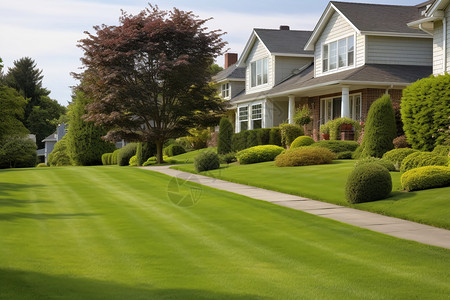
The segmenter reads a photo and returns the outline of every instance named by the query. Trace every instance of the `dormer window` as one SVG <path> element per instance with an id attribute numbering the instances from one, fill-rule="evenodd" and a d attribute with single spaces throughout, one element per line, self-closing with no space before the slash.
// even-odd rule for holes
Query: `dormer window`
<path id="1" fill-rule="evenodd" d="M 322 64 L 323 72 L 325 72 L 347 67 L 354 65 L 354 55 L 355 51 L 354 42 L 354 35 L 346 38 L 342 39 L 329 43 L 323 45 L 322 54 Z"/>
<path id="2" fill-rule="evenodd" d="M 222 84 L 221 88 L 221 92 L 222 98 L 229 98 L 230 96 L 230 84 L 228 83 L 224 83 L 226 84 Z"/>
<path id="3" fill-rule="evenodd" d="M 251 62 L 251 87 L 259 86 L 260 85 L 267 84 L 268 82 L 268 58 L 264 58 L 253 62 Z"/>

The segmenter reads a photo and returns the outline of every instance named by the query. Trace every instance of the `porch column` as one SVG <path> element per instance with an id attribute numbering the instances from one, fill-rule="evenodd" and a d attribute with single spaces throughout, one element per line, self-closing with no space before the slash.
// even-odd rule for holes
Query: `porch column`
<path id="1" fill-rule="evenodd" d="M 295 105 L 295 96 L 293 95 L 289 95 L 289 99 L 288 116 L 289 124 L 294 124 Z"/>
<path id="2" fill-rule="evenodd" d="M 341 112 L 341 117 L 345 117 L 350 118 L 349 99 L 349 88 L 347 87 L 343 87 L 342 89 L 342 93 Z"/>

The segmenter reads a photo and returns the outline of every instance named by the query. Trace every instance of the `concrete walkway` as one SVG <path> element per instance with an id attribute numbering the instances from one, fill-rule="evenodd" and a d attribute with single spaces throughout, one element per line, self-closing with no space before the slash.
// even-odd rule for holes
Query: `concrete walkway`
<path id="1" fill-rule="evenodd" d="M 264 189 L 230 182 L 213 178 L 172 169 L 168 166 L 157 166 L 153 167 L 141 167 L 144 169 L 154 171 L 182 179 L 198 183 L 202 185 L 242 195 L 256 199 L 270 202 L 279 205 L 302 211 L 315 215 L 339 221 L 345 223 L 404 239 L 416 241 L 422 243 L 445 248 L 450 249 L 450 230 L 447 230 L 400 219 L 381 215 L 373 213 L 327 203 L 287 194 Z"/>

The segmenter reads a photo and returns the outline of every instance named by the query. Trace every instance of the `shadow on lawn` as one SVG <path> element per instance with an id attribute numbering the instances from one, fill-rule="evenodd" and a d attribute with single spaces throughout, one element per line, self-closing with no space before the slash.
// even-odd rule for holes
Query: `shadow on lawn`
<path id="1" fill-rule="evenodd" d="M 42 203 L 48 203 L 51 201 L 43 200 L 21 200 L 12 198 L 8 198 L 8 196 L 11 196 L 11 193 L 16 192 L 27 189 L 43 187 L 45 185 L 34 185 L 26 184 L 8 183 L 0 182 L 0 207 L 5 206 L 22 207 L 29 204 Z"/>
<path id="2" fill-rule="evenodd" d="M 47 299 L 59 298 L 64 299 L 229 299 L 233 300 L 244 299 L 265 299 L 259 296 L 246 294 L 236 294 L 216 292 L 196 289 L 156 289 L 150 285 L 129 286 L 112 282 L 81 278 L 76 278 L 60 275 L 49 275 L 35 272 L 6 269 L 0 269 L 0 281 L 2 284 L 0 291 L 0 299 L 34 299 L 38 298 Z M 191 282 L 188 277 L 185 282 Z"/>
<path id="3" fill-rule="evenodd" d="M 397 191 L 393 191 L 393 193 L 392 191 L 387 199 L 386 197 L 386 200 L 397 201 L 413 197 L 417 194 L 414 192 Z"/>
<path id="4" fill-rule="evenodd" d="M 57 214 L 35 213 L 29 213 L 15 212 L 13 213 L 6 213 L 0 214 L 0 221 L 11 221 L 17 219 L 33 219 L 38 220 L 61 219 L 71 219 L 89 217 L 93 216 L 97 216 L 97 214 L 83 213 L 79 213 Z"/>

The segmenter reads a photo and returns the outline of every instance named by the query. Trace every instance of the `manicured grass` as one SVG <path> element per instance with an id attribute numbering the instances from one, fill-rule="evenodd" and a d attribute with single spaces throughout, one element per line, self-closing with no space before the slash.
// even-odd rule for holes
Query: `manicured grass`
<path id="1" fill-rule="evenodd" d="M 345 186 L 347 178 L 354 165 L 355 160 L 339 160 L 329 165 L 323 165 L 299 167 L 276 167 L 273 162 L 245 165 L 231 164 L 218 170 L 209 171 L 204 175 L 220 178 L 226 180 L 293 194 L 341 205 L 348 206 L 435 226 L 450 229 L 450 187 L 405 193 L 401 191 L 400 178 L 401 174 L 397 172 L 391 172 L 393 183 L 393 191 L 388 199 L 374 202 L 351 205 L 345 201 Z M 182 165 L 175 168 L 185 171 L 194 173 L 195 171 L 192 165 Z"/>
<path id="2" fill-rule="evenodd" d="M 450 293 L 450 251 L 390 237 L 260 201 L 192 184 L 185 184 L 150 171 L 127 167 L 107 166 L 103 167 L 63 167 L 0 171 L 0 299 L 269 299 L 445 299 Z M 194 207 L 179 207 L 168 200 L 168 195 L 201 195 Z"/>
<path id="3" fill-rule="evenodd" d="M 177 160 L 178 163 L 193 163 L 195 157 L 200 153 L 206 151 L 217 151 L 217 147 L 212 147 L 214 148 L 206 148 L 198 150 L 190 151 L 183 154 L 171 157 L 173 159 Z"/>

